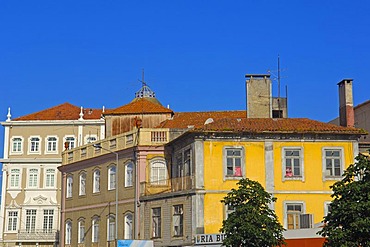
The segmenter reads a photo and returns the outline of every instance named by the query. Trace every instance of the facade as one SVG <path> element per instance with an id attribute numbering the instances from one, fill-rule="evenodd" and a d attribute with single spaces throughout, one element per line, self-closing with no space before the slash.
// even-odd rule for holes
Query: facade
<path id="1" fill-rule="evenodd" d="M 224 118 L 189 131 L 165 145 L 165 154 L 170 173 L 169 185 L 170 189 L 164 193 L 156 193 L 149 191 L 140 198 L 145 213 L 143 225 L 147 227 L 145 234 L 146 238 L 153 239 L 156 246 L 221 245 L 223 235 L 219 232 L 223 221 L 232 210 L 225 207 L 220 201 L 231 189 L 236 187 L 236 183 L 240 178 L 247 177 L 260 183 L 278 199 L 272 206 L 286 230 L 285 236 L 288 240 L 310 238 L 314 241 L 323 243 L 316 236 L 317 229 L 329 209 L 331 191 L 329 186 L 341 178 L 342 171 L 354 161 L 354 157 L 358 154 L 358 139 L 363 131 L 352 128 L 340 127 L 306 119 L 238 119 Z M 167 121 L 169 125 L 175 125 L 176 119 Z M 161 222 L 158 227 L 156 222 Z"/>
<path id="2" fill-rule="evenodd" d="M 104 120 L 100 118 L 103 110 L 93 109 L 85 109 L 66 103 L 60 105 L 32 114 L 13 119 L 9 110 L 6 121 L 0 123 L 5 127 L 4 144 L 4 157 L 0 161 L 3 165 L 2 194 L 0 216 L 0 241 L 5 246 L 58 246 L 60 218 L 61 178 L 57 168 L 62 163 L 61 154 L 65 148 L 71 148 L 105 138 Z M 69 143 L 68 147 L 64 143 Z"/>

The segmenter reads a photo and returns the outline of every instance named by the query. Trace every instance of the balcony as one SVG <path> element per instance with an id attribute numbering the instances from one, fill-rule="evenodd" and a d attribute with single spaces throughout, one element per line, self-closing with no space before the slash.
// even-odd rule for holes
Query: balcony
<path id="1" fill-rule="evenodd" d="M 141 185 L 141 196 L 146 196 L 164 193 L 187 191 L 194 189 L 195 189 L 195 183 L 194 176 L 186 176 L 184 177 L 178 177 L 170 179 L 163 180 L 152 182 L 142 182 Z"/>
<path id="2" fill-rule="evenodd" d="M 58 242 L 59 236 L 59 231 L 55 229 L 31 229 L 33 230 L 27 229 L 22 229 L 18 231 L 17 239 L 20 241 L 28 241 L 47 242 Z"/>
<path id="3" fill-rule="evenodd" d="M 62 154 L 62 164 L 64 165 L 96 157 L 105 154 L 109 153 L 107 150 L 114 152 L 125 149 L 140 145 L 151 146 L 159 146 L 163 145 L 168 142 L 170 138 L 169 129 L 161 129 L 143 128 L 139 132 L 135 130 L 94 142 L 105 149 L 97 149 L 93 147 L 92 143 L 77 147 L 73 149 L 64 151 Z"/>

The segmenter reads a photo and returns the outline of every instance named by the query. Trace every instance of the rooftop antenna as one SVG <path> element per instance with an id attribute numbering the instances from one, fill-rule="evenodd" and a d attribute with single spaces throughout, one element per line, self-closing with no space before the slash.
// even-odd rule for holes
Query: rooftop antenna
<path id="1" fill-rule="evenodd" d="M 142 87 L 146 86 L 146 83 L 144 79 L 144 75 L 145 73 L 143 68 L 142 70 L 142 78 L 143 79 L 139 80 L 142 84 Z"/>
<path id="2" fill-rule="evenodd" d="M 278 79 L 277 77 L 278 81 L 278 98 L 280 98 L 280 78 L 281 80 L 280 75 L 280 57 L 278 53 Z"/>

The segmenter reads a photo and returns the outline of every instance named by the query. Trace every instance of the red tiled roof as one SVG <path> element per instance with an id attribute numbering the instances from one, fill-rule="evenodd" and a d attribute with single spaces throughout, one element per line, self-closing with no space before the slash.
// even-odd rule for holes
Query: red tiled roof
<path id="1" fill-rule="evenodd" d="M 225 118 L 223 119 L 218 119 L 211 123 L 195 128 L 195 131 L 209 131 L 232 132 L 240 132 L 263 133 L 324 133 L 361 134 L 366 134 L 365 130 L 348 127 L 344 127 L 312 120 L 305 118 L 281 118 L 277 119 L 267 118 L 242 118 L 238 119 L 234 118 Z"/>
<path id="2" fill-rule="evenodd" d="M 18 121 L 39 120 L 77 120 L 81 117 L 79 115 L 81 110 L 80 107 L 75 106 L 69 103 L 65 103 L 58 105 L 41 111 L 23 116 L 13 119 L 13 121 Z M 83 111 L 84 114 L 83 119 L 101 119 L 102 109 L 98 109 L 84 108 Z"/>
<path id="3" fill-rule="evenodd" d="M 246 110 L 241 110 L 239 111 L 219 111 L 197 112 L 181 112 L 175 113 L 172 119 L 166 120 L 156 127 L 163 128 L 187 128 L 192 125 L 194 128 L 198 128 L 204 125 L 205 121 L 210 118 L 214 119 L 213 120 L 225 118 L 246 118 Z"/>
<path id="4" fill-rule="evenodd" d="M 163 106 L 158 102 L 155 100 L 151 100 L 147 98 L 138 98 L 127 104 L 122 106 L 105 112 L 104 115 L 117 115 L 130 114 L 161 113 L 173 113 L 173 111 Z"/>

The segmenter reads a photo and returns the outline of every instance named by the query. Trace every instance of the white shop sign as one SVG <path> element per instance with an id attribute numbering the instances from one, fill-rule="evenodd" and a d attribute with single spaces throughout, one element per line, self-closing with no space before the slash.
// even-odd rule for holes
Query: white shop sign
<path id="1" fill-rule="evenodd" d="M 195 245 L 199 245 L 216 244 L 221 244 L 225 237 L 225 234 L 197 234 L 195 237 Z"/>

